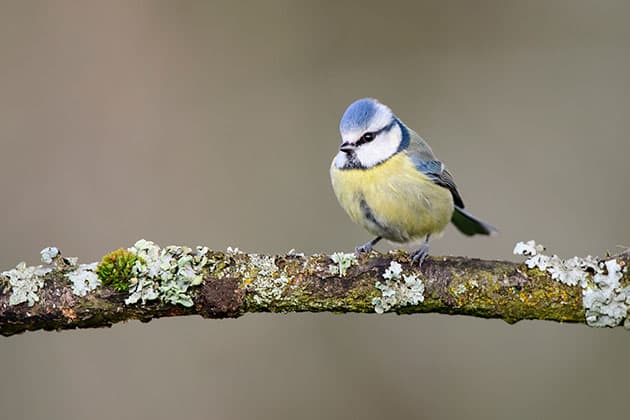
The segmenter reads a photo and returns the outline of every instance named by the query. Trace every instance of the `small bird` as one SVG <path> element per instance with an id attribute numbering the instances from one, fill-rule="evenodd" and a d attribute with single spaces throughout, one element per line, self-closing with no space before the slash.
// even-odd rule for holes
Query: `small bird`
<path id="1" fill-rule="evenodd" d="M 356 101 L 347 108 L 340 122 L 341 146 L 331 165 L 330 172 L 333 189 L 341 206 L 353 221 L 377 237 L 356 249 L 356 253 L 368 252 L 383 238 L 394 242 L 403 243 L 424 239 L 422 246 L 411 254 L 413 263 L 421 266 L 429 250 L 429 240 L 432 235 L 442 232 L 450 221 L 465 235 L 491 235 L 497 231 L 494 227 L 474 217 L 464 209 L 464 204 L 451 175 L 443 163 L 436 158 L 427 142 L 395 116 L 389 107 L 372 98 L 364 98 Z"/>

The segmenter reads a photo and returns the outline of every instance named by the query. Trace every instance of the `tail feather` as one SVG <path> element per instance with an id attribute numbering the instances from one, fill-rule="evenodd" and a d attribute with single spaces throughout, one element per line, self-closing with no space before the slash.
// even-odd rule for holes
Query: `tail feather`
<path id="1" fill-rule="evenodd" d="M 497 233 L 497 229 L 494 227 L 476 218 L 459 206 L 455 206 L 455 210 L 451 220 L 458 230 L 464 234 L 470 236 L 477 234 L 488 235 L 493 235 Z"/>

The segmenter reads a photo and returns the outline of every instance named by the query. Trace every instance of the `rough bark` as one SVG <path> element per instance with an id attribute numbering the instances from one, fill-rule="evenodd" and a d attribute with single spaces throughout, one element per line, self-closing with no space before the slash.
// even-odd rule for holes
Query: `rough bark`
<path id="1" fill-rule="evenodd" d="M 509 323 L 530 319 L 585 323 L 581 288 L 566 285 L 552 279 L 550 275 L 537 269 L 529 269 L 523 264 L 504 261 L 492 261 L 458 257 L 428 257 L 421 270 L 411 266 L 409 256 L 402 251 L 382 254 L 361 255 L 343 276 L 331 273 L 331 258 L 326 255 L 303 256 L 282 255 L 271 258 L 278 272 L 265 273 L 266 281 L 260 281 L 260 270 L 251 267 L 251 258 L 248 254 L 212 252 L 213 265 L 203 268 L 203 283 L 189 290 L 194 304 L 191 308 L 156 300 L 145 303 L 125 304 L 129 292 L 118 292 L 102 285 L 83 297 L 75 295 L 65 274 L 69 268 L 59 265 L 44 276 L 44 284 L 39 293 L 39 301 L 32 306 L 25 303 L 10 306 L 7 286 L 0 296 L 0 334 L 8 336 L 30 330 L 59 330 L 79 328 L 107 327 L 121 321 L 136 319 L 147 322 L 154 318 L 197 314 L 207 318 L 238 317 L 246 313 L 265 312 L 348 312 L 375 313 L 373 299 L 382 295 L 374 284 L 383 281 L 383 274 L 394 259 L 399 262 L 407 273 L 417 275 L 424 283 L 424 300 L 420 304 L 394 307 L 391 312 L 406 314 L 430 312 L 502 319 Z M 628 263 L 628 253 L 616 256 L 622 265 Z M 284 277 L 279 286 L 272 283 L 280 274 Z M 628 285 L 628 274 L 624 274 L 623 283 Z"/>

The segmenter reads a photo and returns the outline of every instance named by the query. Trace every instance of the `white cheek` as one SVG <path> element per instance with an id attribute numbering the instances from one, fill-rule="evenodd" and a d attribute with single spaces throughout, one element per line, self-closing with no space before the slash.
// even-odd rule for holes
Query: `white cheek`
<path id="1" fill-rule="evenodd" d="M 393 155 L 397 150 L 397 145 L 391 143 L 379 142 L 375 141 L 371 143 L 363 145 L 362 147 L 358 148 L 356 154 L 359 161 L 364 167 L 370 167 L 382 162 Z"/>
<path id="2" fill-rule="evenodd" d="M 397 152 L 401 141 L 401 133 L 399 127 L 394 127 L 389 132 L 379 135 L 373 142 L 367 143 L 359 147 L 356 152 L 357 158 L 364 167 L 370 167 L 380 163 L 386 160 Z"/>

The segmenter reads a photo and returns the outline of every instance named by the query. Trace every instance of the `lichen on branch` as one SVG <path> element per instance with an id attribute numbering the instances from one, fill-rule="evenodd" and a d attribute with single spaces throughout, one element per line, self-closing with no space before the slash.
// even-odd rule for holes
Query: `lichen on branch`
<path id="1" fill-rule="evenodd" d="M 526 243 L 521 242 L 517 243 L 514 250 L 514 254 L 529 256 L 525 263 L 530 269 L 537 268 L 550 274 L 553 279 L 570 286 L 577 286 L 582 289 L 583 305 L 586 311 L 586 321 L 588 325 L 598 327 L 614 327 L 623 322 L 625 328 L 630 328 L 630 318 L 628 318 L 628 312 L 630 308 L 630 285 L 626 282 L 623 288 L 622 284 L 623 272 L 627 272 L 627 266 L 624 261 L 618 261 L 614 258 L 601 261 L 589 255 L 585 257 L 574 257 L 564 260 L 556 255 L 550 256 L 542 254 L 545 248 L 531 240 Z"/>
<path id="2" fill-rule="evenodd" d="M 248 254 L 229 247 L 227 252 L 212 251 L 205 247 L 168 246 L 163 248 L 149 241 L 141 240 L 130 247 L 107 254 L 100 262 L 79 265 L 76 258 L 64 257 L 56 247 L 42 249 L 42 265 L 30 267 L 22 263 L 0 275 L 0 334 L 7 335 L 38 329 L 52 330 L 110 326 L 116 322 L 132 319 L 146 321 L 159 317 L 197 314 L 209 318 L 237 317 L 252 312 L 309 312 L 416 313 L 431 312 L 503 319 L 510 323 L 525 319 L 535 319 L 585 323 L 597 327 L 630 326 L 628 311 L 630 304 L 630 283 L 626 270 L 629 255 L 625 254 L 600 260 L 592 257 L 567 259 L 543 255 L 544 248 L 532 241 L 516 244 L 515 253 L 527 256 L 525 263 L 490 261 L 458 257 L 428 257 L 420 270 L 405 252 L 354 254 L 340 253 L 305 256 L 292 251 L 284 255 Z"/>

